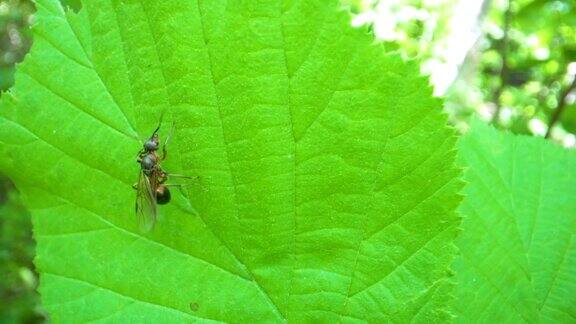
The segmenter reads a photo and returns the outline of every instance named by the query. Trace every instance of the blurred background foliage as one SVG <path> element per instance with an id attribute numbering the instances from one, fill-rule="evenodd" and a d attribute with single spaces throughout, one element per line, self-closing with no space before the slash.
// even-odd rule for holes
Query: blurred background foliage
<path id="1" fill-rule="evenodd" d="M 548 137 L 559 144 L 569 147 L 576 147 L 576 0 L 340 0 L 351 13 L 353 26 L 368 26 L 379 43 L 388 51 L 399 51 L 405 58 L 419 61 L 424 74 L 429 75 L 436 95 L 445 96 L 445 108 L 453 125 L 465 132 L 473 115 L 499 127 L 517 133 Z M 39 299 L 35 291 L 37 279 L 32 262 L 33 252 L 30 218 L 20 201 L 18 194 L 8 179 L 0 177 L 0 282 L 0 323 L 42 322 L 46 319 L 39 306 Z M 29 0 L 0 0 L 0 90 L 5 92 L 13 83 L 14 66 L 24 58 L 32 43 L 29 27 L 33 22 L 34 4 Z M 75 10 L 80 8 L 80 0 L 61 1 Z"/>
<path id="2" fill-rule="evenodd" d="M 28 212 L 21 203 L 18 193 L 8 179 L 0 175 L 0 306 L 0 323 L 35 323 L 43 321 L 45 317 L 39 305 L 39 297 L 36 291 L 37 279 L 32 262 L 34 254 L 34 245 L 31 232 L 31 218 Z"/>
<path id="3" fill-rule="evenodd" d="M 21 203 L 18 192 L 9 180 L 0 174 L 0 323 L 33 323 L 44 322 L 46 318 L 40 306 L 39 297 L 36 292 L 37 278 L 32 261 L 34 254 L 34 243 L 31 230 L 31 218 L 28 212 Z M 22 61 L 25 55 L 29 50 L 32 43 L 32 37 L 29 27 L 33 22 L 33 15 L 35 8 L 31 0 L 0 0 L 0 90 L 5 91 L 13 84 L 15 64 Z"/>
<path id="4" fill-rule="evenodd" d="M 343 0 L 354 16 L 353 24 L 357 26 L 368 25 L 374 33 L 376 40 L 382 43 L 387 50 L 398 50 L 404 57 L 419 61 L 424 74 L 430 75 L 436 94 L 446 97 L 445 107 L 453 124 L 462 130 L 466 129 L 471 116 L 476 116 L 501 128 L 510 130 L 516 133 L 547 137 L 567 147 L 576 146 L 576 85 L 574 80 L 576 73 L 576 0 Z"/>
<path id="5" fill-rule="evenodd" d="M 13 85 L 14 65 L 21 61 L 30 48 L 32 41 L 31 33 L 28 27 L 32 24 L 34 9 L 33 1 L 25 0 L 0 0 L 0 89 L 4 90 Z"/>

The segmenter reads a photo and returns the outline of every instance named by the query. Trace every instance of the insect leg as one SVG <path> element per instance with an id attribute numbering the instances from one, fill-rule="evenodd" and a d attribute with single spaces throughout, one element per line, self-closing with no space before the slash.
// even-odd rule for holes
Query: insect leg
<path id="1" fill-rule="evenodd" d="M 199 180 L 200 177 L 199 176 L 193 177 L 188 176 L 179 174 L 168 173 L 164 173 L 167 175 L 165 176 L 177 178 L 194 179 Z"/>
<path id="2" fill-rule="evenodd" d="M 187 183 L 185 184 L 163 184 L 164 186 L 169 187 L 174 187 L 183 188 L 183 187 L 192 185 L 191 183 Z"/>
<path id="3" fill-rule="evenodd" d="M 175 122 L 173 122 L 170 131 L 167 136 L 165 141 L 162 147 L 162 153 L 161 160 L 165 160 L 167 156 L 167 152 L 166 147 L 173 135 L 175 130 Z"/>
<path id="4" fill-rule="evenodd" d="M 188 197 L 188 193 L 184 190 L 185 188 L 186 187 L 191 185 L 193 185 L 189 183 L 187 184 L 164 184 L 165 187 L 179 188 L 178 189 L 183 197 Z"/>
<path id="5" fill-rule="evenodd" d="M 206 189 L 202 183 L 201 178 L 200 176 L 191 177 L 189 176 L 177 174 L 173 174 L 167 173 L 167 178 L 171 177 L 178 178 L 187 179 L 191 182 L 188 182 L 184 184 L 166 184 L 164 185 L 169 186 L 180 187 L 180 191 L 183 186 L 198 185 L 204 191 L 206 191 Z"/>

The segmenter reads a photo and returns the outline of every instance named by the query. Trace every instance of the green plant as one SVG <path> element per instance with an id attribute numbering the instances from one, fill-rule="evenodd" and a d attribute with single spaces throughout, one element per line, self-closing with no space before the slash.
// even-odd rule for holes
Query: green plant
<path id="1" fill-rule="evenodd" d="M 481 251 L 490 254 L 492 242 L 510 238 L 519 243 L 524 236 L 512 237 L 506 230 L 518 225 L 497 201 L 485 199 L 488 194 L 473 173 L 508 174 L 507 163 L 484 163 L 494 155 L 515 148 L 492 145 L 498 135 L 480 127 L 460 143 L 460 161 L 468 167 L 466 197 L 460 210 L 466 218 L 462 224 L 456 210 L 462 201 L 462 170 L 456 166 L 456 132 L 447 126 L 440 99 L 433 98 L 427 80 L 418 76 L 418 67 L 374 45 L 367 31 L 349 28 L 349 16 L 338 9 L 336 0 L 194 1 L 88 1 L 79 12 L 64 11 L 57 0 L 39 0 L 34 49 L 18 69 L 15 88 L 1 97 L 0 109 L 0 169 L 14 180 L 33 216 L 43 304 L 54 321 L 173 322 L 181 321 L 278 322 L 448 322 L 456 316 L 460 322 L 480 311 L 487 320 L 505 318 L 497 309 L 484 309 L 468 296 L 479 292 L 479 300 L 490 300 L 494 292 L 474 286 L 485 284 L 505 297 L 515 296 L 518 285 L 506 286 L 505 266 L 494 267 L 494 282 L 473 282 L 473 269 L 456 257 L 456 242 L 464 257 L 477 256 L 474 237 L 483 235 L 472 206 L 483 203 L 508 217 L 502 229 L 496 227 Z M 160 134 L 165 139 L 170 122 L 177 126 L 163 167 L 171 172 L 200 177 L 200 184 L 173 193 L 175 200 L 163 207 L 155 230 L 140 234 L 134 213 L 135 193 L 131 187 L 140 171 L 134 157 L 163 114 L 165 122 Z M 575 281 L 568 270 L 553 263 L 540 281 L 529 281 L 530 275 L 512 277 L 539 296 L 557 272 L 568 278 L 561 291 L 551 290 L 550 297 L 570 296 Z M 550 314 L 528 305 L 526 319 L 570 317 L 570 308 Z M 510 253 L 528 268 L 538 261 L 522 246 L 513 244 Z M 531 206 L 522 206 L 514 216 L 532 219 Z M 563 211 L 561 226 L 573 224 L 575 216 Z M 551 230 L 565 230 L 560 245 L 575 229 L 551 226 Z M 494 182 L 495 191 L 509 188 L 507 183 Z M 511 135 L 500 135 L 508 142 L 522 141 Z M 473 145 L 475 137 L 490 139 Z M 555 153 L 542 158 L 555 162 Z M 465 233 L 456 241 L 459 226 Z"/>
<path id="2" fill-rule="evenodd" d="M 430 1 L 412 0 L 345 0 L 346 4 L 352 8 L 358 22 L 368 24 L 374 29 L 376 39 L 386 44 L 387 49 L 396 49 L 405 56 L 417 58 L 422 61 L 422 72 L 430 73 L 437 94 L 446 94 L 446 110 L 450 115 L 452 123 L 463 129 L 467 128 L 471 116 L 477 115 L 501 128 L 511 130 L 516 133 L 549 137 L 568 146 L 575 146 L 576 114 L 574 95 L 576 86 L 576 5 L 573 0 L 506 0 L 480 1 L 483 5 L 474 6 L 472 2 L 449 0 Z M 480 36 L 475 32 L 474 28 L 481 30 Z M 466 60 L 461 60 L 466 52 L 468 53 Z M 461 9 L 465 3 L 469 10 Z M 476 20 L 476 24 L 465 24 Z M 468 47 L 462 45 L 470 42 Z"/>
<path id="3" fill-rule="evenodd" d="M 31 221 L 29 213 L 24 207 L 12 185 L 6 178 L 0 175 L 0 272 L 3 276 L 0 276 L 0 323 L 28 323 L 41 320 L 43 316 L 38 307 L 39 299 L 35 291 L 37 283 L 37 279 L 33 269 L 32 260 L 34 252 L 34 246 L 31 233 Z"/>
<path id="4" fill-rule="evenodd" d="M 464 136 L 460 144 L 460 161 L 468 167 L 464 177 L 468 184 L 465 190 L 466 197 L 459 210 L 464 216 L 463 231 L 457 242 L 461 252 L 454 266 L 459 284 L 456 290 L 456 312 L 463 323 L 478 321 L 496 321 L 506 323 L 569 323 L 576 317 L 576 272 L 576 247 L 574 241 L 576 234 L 576 202 L 573 198 L 576 194 L 576 152 L 563 149 L 547 142 L 543 139 L 500 133 L 479 122 L 475 122 L 471 132 Z"/>
<path id="5" fill-rule="evenodd" d="M 31 34 L 28 27 L 31 22 L 34 9 L 32 2 L 28 0 L 0 0 L 0 91 L 6 90 L 13 84 L 14 64 L 21 61 L 31 46 Z"/>
<path id="6" fill-rule="evenodd" d="M 448 269 L 454 254 L 453 240 L 456 235 L 459 171 L 454 165 L 455 133 L 446 126 L 439 100 L 433 99 L 425 79 L 418 77 L 417 69 L 371 45 L 370 36 L 349 27 L 349 17 L 333 1 L 263 2 L 185 2 L 88 2 L 78 14 L 63 11 L 57 1 L 39 1 L 34 48 L 17 72 L 16 87 L 3 97 L 0 109 L 3 159 L 0 164 L 16 182 L 33 211 L 43 303 L 55 321 L 137 318 L 164 320 L 212 319 L 219 320 L 326 320 L 343 316 L 367 319 L 446 319 L 451 284 Z M 152 234 L 140 235 L 133 211 L 135 195 L 131 187 L 139 170 L 134 157 L 141 144 L 137 137 L 149 136 L 164 110 L 166 122 L 174 121 L 178 127 L 165 168 L 173 172 L 200 176 L 201 184 L 162 209 L 163 215 Z M 389 295 L 377 304 L 372 304 L 372 294 Z M 402 284 L 406 277 L 415 279 L 411 285 Z"/>
<path id="7" fill-rule="evenodd" d="M 567 121 L 567 115 L 563 118 L 564 112 L 573 102 L 563 105 L 574 86 L 574 71 L 570 71 L 570 64 L 576 61 L 576 31 L 575 27 L 576 18 L 575 3 L 570 0 L 543 1 L 539 0 L 517 0 L 513 1 L 498 1 L 490 13 L 488 22 L 490 27 L 483 44 L 485 54 L 478 67 L 483 73 L 479 74 L 481 87 L 485 93 L 487 100 L 493 100 L 496 105 L 496 113 L 494 117 L 498 123 L 520 133 L 542 132 L 542 130 L 529 129 L 529 121 L 536 119 L 548 125 L 543 130 L 549 138 L 553 129 L 562 120 Z M 502 109 L 509 109 L 508 119 L 498 118 Z M 563 127 L 571 133 L 570 122 L 566 122 Z"/>

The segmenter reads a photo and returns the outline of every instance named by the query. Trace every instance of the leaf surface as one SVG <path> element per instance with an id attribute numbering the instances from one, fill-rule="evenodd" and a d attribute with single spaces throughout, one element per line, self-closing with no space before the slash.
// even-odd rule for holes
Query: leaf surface
<path id="1" fill-rule="evenodd" d="M 460 143 L 461 161 L 468 166 L 465 177 L 468 183 L 465 190 L 466 197 L 460 209 L 464 217 L 462 234 L 457 241 L 462 254 L 456 261 L 454 269 L 457 273 L 458 283 L 456 302 L 460 322 L 559 322 L 573 322 L 576 318 L 576 228 L 576 153 L 556 146 L 542 139 L 500 133 L 477 121 Z"/>
<path id="2" fill-rule="evenodd" d="M 0 101 L 0 169 L 8 173 L 16 182 L 33 214 L 43 302 L 55 321 L 157 321 L 296 322 L 446 320 L 452 285 L 448 268 L 454 257 L 460 170 L 455 167 L 455 137 L 425 79 L 418 76 L 418 68 L 382 51 L 364 31 L 350 29 L 348 15 L 338 10 L 336 1 L 218 1 L 88 1 L 78 14 L 63 11 L 57 0 L 39 0 L 34 49 L 17 71 L 16 87 Z M 173 202 L 160 208 L 159 222 L 151 233 L 140 234 L 133 210 L 138 167 L 134 160 L 142 141 L 155 128 L 163 111 L 164 125 L 174 122 L 177 128 L 163 166 L 167 171 L 200 177 L 200 184 L 173 191 Z M 164 126 L 159 135 L 165 139 L 169 128 Z"/>

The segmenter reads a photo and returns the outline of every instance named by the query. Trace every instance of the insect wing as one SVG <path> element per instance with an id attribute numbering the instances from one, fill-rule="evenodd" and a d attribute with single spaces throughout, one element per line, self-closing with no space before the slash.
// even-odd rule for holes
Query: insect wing
<path id="1" fill-rule="evenodd" d="M 153 227 L 156 221 L 157 216 L 156 187 L 155 175 L 148 176 L 141 170 L 137 186 L 136 211 L 137 218 L 140 229 L 144 232 L 150 231 Z"/>

